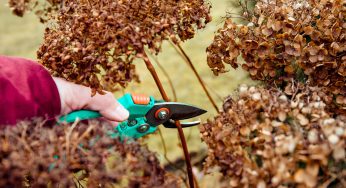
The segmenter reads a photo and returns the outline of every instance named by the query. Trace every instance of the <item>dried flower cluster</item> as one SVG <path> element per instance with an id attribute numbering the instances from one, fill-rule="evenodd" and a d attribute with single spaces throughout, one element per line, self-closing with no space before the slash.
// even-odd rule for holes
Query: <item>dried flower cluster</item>
<path id="1" fill-rule="evenodd" d="M 272 0 L 274 1 L 259 0 L 256 5 L 252 16 L 248 25 L 236 25 L 229 18 L 225 23 L 223 28 L 218 30 L 213 42 L 207 49 L 208 57 L 208 64 L 215 74 L 225 72 L 225 64 L 229 64 L 234 68 L 240 66 L 244 69 L 249 72 L 252 79 L 265 81 L 269 83 L 274 83 L 279 86 L 291 81 L 291 77 L 302 81 L 309 80 L 312 86 L 326 87 L 334 96 L 339 98 L 336 102 L 340 103 L 339 105 L 346 107 L 346 7 L 346 1 L 342 0 Z M 239 61 L 238 56 L 241 56 L 246 62 Z"/>
<path id="2" fill-rule="evenodd" d="M 160 166 L 159 162 L 154 153 L 149 151 L 136 142 L 125 144 L 121 143 L 119 140 L 110 138 L 107 133 L 111 127 L 97 122 L 92 122 L 88 125 L 83 124 L 65 125 L 50 127 L 44 127 L 40 121 L 36 123 L 22 123 L 14 127 L 3 128 L 0 132 L 0 187 L 48 187 L 103 187 L 107 186 L 130 187 L 177 187 L 177 180 L 172 176 L 168 176 Z"/>
<path id="3" fill-rule="evenodd" d="M 62 0 L 15 0 L 9 0 L 9 6 L 14 14 L 21 17 L 24 16 L 25 13 L 29 11 L 34 11 L 37 16 L 39 17 L 40 21 L 40 22 L 44 23 L 48 21 L 50 18 L 54 17 L 55 13 L 58 11 L 60 6 L 62 2 Z"/>
<path id="4" fill-rule="evenodd" d="M 58 76 L 93 88 L 100 92 L 102 89 L 115 90 L 119 83 L 123 87 L 131 80 L 137 77 L 134 71 L 135 66 L 132 63 L 135 58 L 147 58 L 144 49 L 148 48 L 151 53 L 158 53 L 161 49 L 162 41 L 170 39 L 175 42 L 184 41 L 193 37 L 196 30 L 205 27 L 206 23 L 210 22 L 210 6 L 202 0 L 183 0 L 179 1 L 173 0 L 124 0 L 117 0 L 113 1 L 107 0 L 90 0 L 86 1 L 66 0 L 57 14 L 56 23 L 47 28 L 45 33 L 44 42 L 38 51 L 38 57 L 41 63 L 47 67 L 54 76 Z"/>
<path id="5" fill-rule="evenodd" d="M 321 100 L 326 95 L 317 87 L 293 86 L 285 92 L 274 89 L 255 87 L 249 87 L 242 85 L 238 91 L 239 96 L 236 100 L 229 97 L 224 104 L 224 111 L 213 120 L 200 127 L 201 137 L 208 146 L 209 150 L 205 168 L 209 169 L 214 166 L 219 166 L 221 171 L 228 180 L 230 185 L 234 187 L 276 187 L 280 185 L 286 187 L 309 187 L 335 185 L 346 187 L 346 116 L 331 117 L 325 110 L 326 104 Z"/>
<path id="6" fill-rule="evenodd" d="M 218 30 L 213 42 L 207 49 L 208 57 L 208 64 L 215 74 L 226 72 L 225 64 L 229 64 L 234 68 L 240 66 L 249 73 L 252 79 L 264 81 L 268 88 L 241 86 L 238 91 L 239 96 L 236 100 L 229 97 L 224 103 L 223 112 L 201 127 L 201 136 L 208 146 L 208 157 L 205 164 L 205 170 L 217 165 L 230 185 L 234 187 L 326 187 L 330 186 L 341 187 L 346 186 L 346 75 L 346 0 L 297 0 L 276 0 L 270 1 L 258 0 L 252 13 L 244 9 L 244 15 L 250 22 L 246 25 L 236 25 L 230 18 L 226 20 L 223 28 Z M 279 86 L 283 91 L 273 87 L 273 85 Z"/>

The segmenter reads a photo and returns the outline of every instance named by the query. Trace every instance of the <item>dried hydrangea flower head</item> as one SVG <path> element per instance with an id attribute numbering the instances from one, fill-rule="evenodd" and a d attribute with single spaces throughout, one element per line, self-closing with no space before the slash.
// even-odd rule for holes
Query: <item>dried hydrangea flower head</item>
<path id="1" fill-rule="evenodd" d="M 290 95 L 273 88 L 250 87 L 243 85 L 238 90 L 238 98 L 229 97 L 224 104 L 224 111 L 214 119 L 200 127 L 201 137 L 208 146 L 208 157 L 205 164 L 206 171 L 214 166 L 219 166 L 222 173 L 232 187 L 254 187 L 261 185 L 260 187 L 275 187 L 283 184 L 289 187 L 314 187 L 321 184 L 326 187 L 331 184 L 343 184 L 346 177 L 346 142 L 346 116 L 331 117 L 325 110 L 326 104 L 321 100 L 324 96 L 319 88 L 313 87 L 293 87 L 294 94 Z"/>
<path id="2" fill-rule="evenodd" d="M 226 71 L 225 64 L 230 64 L 234 69 L 241 65 L 244 70 L 249 72 L 252 79 L 265 81 L 268 83 L 274 83 L 279 86 L 291 81 L 292 78 L 305 82 L 307 78 L 313 87 L 316 85 L 327 88 L 334 97 L 339 97 L 338 103 L 346 109 L 346 21 L 346 2 L 343 0 L 323 0 L 311 1 L 281 0 L 267 1 L 261 0 L 257 2 L 254 11 L 254 15 L 248 25 L 236 25 L 231 19 L 227 19 L 223 28 L 219 29 L 212 44 L 207 48 L 208 58 L 208 64 L 215 74 L 221 73 Z M 239 54 L 244 59 L 244 63 L 238 59 Z"/>
<path id="3" fill-rule="evenodd" d="M 48 68 L 54 76 L 58 76 L 84 85 L 89 86 L 98 91 L 104 89 L 113 90 L 119 85 L 125 87 L 128 82 L 137 77 L 134 70 L 135 66 L 131 63 L 137 58 L 142 58 L 146 56 L 144 50 L 146 48 L 152 53 L 157 54 L 161 49 L 161 45 L 164 40 L 170 39 L 175 42 L 184 41 L 193 37 L 196 30 L 204 27 L 210 20 L 210 6 L 202 0 L 184 0 L 180 1 L 170 0 L 150 0 L 146 1 L 138 0 L 118 0 L 114 1 L 104 0 L 90 0 L 86 1 L 66 0 L 57 14 L 56 23 L 47 28 L 45 34 L 44 41 L 37 54 L 40 62 Z"/>
<path id="4" fill-rule="evenodd" d="M 200 127 L 201 137 L 208 146 L 209 151 L 205 166 L 206 170 L 214 166 L 219 166 L 223 174 L 228 180 L 230 185 L 234 187 L 255 187 L 259 185 L 274 187 L 285 184 L 289 187 L 301 186 L 306 187 L 314 187 L 323 183 L 327 186 L 332 183 L 338 183 L 345 180 L 346 169 L 343 165 L 346 161 L 345 145 L 346 135 L 346 116 L 331 117 L 324 109 L 326 106 L 319 95 L 320 89 L 311 87 L 297 88 L 294 96 L 290 96 L 279 90 L 257 87 L 250 87 L 243 85 L 238 90 L 239 97 L 226 100 L 224 106 L 224 111 L 214 119 Z"/>
<path id="5" fill-rule="evenodd" d="M 45 23 L 46 22 L 50 19 L 55 16 L 55 14 L 58 10 L 62 2 L 62 0 L 43 0 L 45 1 L 37 0 L 9 0 L 9 6 L 14 14 L 21 17 L 27 12 L 32 11 L 39 17 L 41 23 Z"/>
<path id="6" fill-rule="evenodd" d="M 24 184 L 30 187 L 46 187 L 51 184 L 54 187 L 78 187 L 80 182 L 88 187 L 105 187 L 109 186 L 132 187 L 174 187 L 178 187 L 178 181 L 172 176 L 167 176 L 167 173 L 162 169 L 156 156 L 145 147 L 136 142 L 125 144 L 121 143 L 118 139 L 111 139 L 107 132 L 113 127 L 96 121 L 88 123 L 90 125 L 81 124 L 47 127 L 43 126 L 41 121 L 27 123 L 21 123 L 14 127 L 7 127 L 0 130 L 0 187 L 22 187 Z"/>

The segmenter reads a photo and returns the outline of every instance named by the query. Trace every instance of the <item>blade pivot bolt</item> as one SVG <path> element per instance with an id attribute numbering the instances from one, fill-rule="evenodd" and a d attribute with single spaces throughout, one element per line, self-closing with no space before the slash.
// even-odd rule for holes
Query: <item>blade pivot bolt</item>
<path id="1" fill-rule="evenodd" d="M 137 128 L 138 133 L 139 132 L 142 133 L 146 132 L 149 128 L 149 125 L 148 124 L 144 124 L 140 126 Z"/>
<path id="2" fill-rule="evenodd" d="M 169 114 L 169 110 L 166 108 L 160 108 L 160 109 L 156 111 L 155 116 L 157 119 L 162 120 L 166 120 L 168 118 Z"/>

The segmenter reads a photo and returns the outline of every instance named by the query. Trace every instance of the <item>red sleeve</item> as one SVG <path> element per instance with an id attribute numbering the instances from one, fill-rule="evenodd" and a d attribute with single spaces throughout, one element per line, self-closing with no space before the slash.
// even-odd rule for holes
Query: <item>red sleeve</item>
<path id="1" fill-rule="evenodd" d="M 28 120 L 34 117 L 42 117 L 46 119 L 51 119 L 60 113 L 61 107 L 59 94 L 55 83 L 50 75 L 42 66 L 35 62 L 20 58 L 0 56 L 0 125 L 13 125 L 20 120 Z"/>

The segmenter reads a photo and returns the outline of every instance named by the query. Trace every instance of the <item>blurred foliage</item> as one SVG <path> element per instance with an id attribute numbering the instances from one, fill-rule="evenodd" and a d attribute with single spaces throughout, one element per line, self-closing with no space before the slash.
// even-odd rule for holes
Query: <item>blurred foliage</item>
<path id="1" fill-rule="evenodd" d="M 108 133 L 114 128 L 111 124 L 95 121 L 91 121 L 87 124 L 78 123 L 61 125 L 56 125 L 52 127 L 45 126 L 43 121 L 37 120 L 35 121 L 19 123 L 15 126 L 2 127 L 0 131 L 0 187 L 23 187 L 24 185 L 28 187 L 47 187 L 49 184 L 54 187 L 139 187 L 178 187 L 179 181 L 173 176 L 167 174 L 160 166 L 160 164 L 154 153 L 150 152 L 146 147 L 136 142 L 122 143 L 117 139 L 111 138 Z"/>

